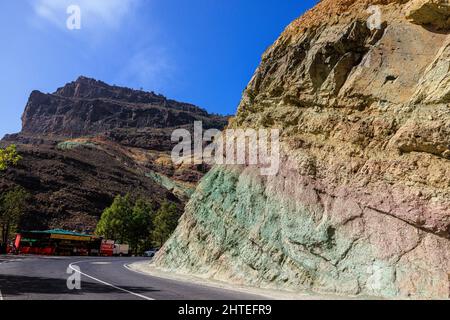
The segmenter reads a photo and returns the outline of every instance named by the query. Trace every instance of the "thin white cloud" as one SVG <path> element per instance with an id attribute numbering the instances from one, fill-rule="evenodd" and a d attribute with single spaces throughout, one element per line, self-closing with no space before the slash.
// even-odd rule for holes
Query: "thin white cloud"
<path id="1" fill-rule="evenodd" d="M 112 29 L 118 29 L 117 32 L 128 32 L 130 25 L 127 20 L 135 22 L 139 19 L 138 9 L 143 7 L 144 0 L 29 0 L 34 10 L 33 22 L 35 26 L 44 27 L 47 23 L 57 27 L 62 30 L 67 30 L 66 23 L 69 16 L 66 9 L 72 5 L 79 5 L 81 12 L 81 32 L 85 29 L 89 31 L 84 33 L 83 44 L 88 50 L 84 51 L 87 59 L 94 54 L 93 50 L 101 47 L 100 36 Z M 158 26 L 156 25 L 142 31 L 142 37 L 133 34 L 137 42 L 122 50 L 120 65 L 114 66 L 115 75 L 111 80 L 124 85 L 130 85 L 156 91 L 165 91 L 166 86 L 172 86 L 177 70 L 171 52 L 158 34 Z M 148 5 L 150 1 L 144 3 Z"/>
<path id="2" fill-rule="evenodd" d="M 123 68 L 118 75 L 118 81 L 125 83 L 134 83 L 148 90 L 161 91 L 173 80 L 173 76 L 176 70 L 174 63 L 166 49 L 160 46 L 147 46 L 136 51 L 125 64 Z"/>
<path id="3" fill-rule="evenodd" d="M 33 0 L 32 3 L 36 17 L 47 21 L 60 27 L 65 27 L 68 16 L 67 12 L 67 8 L 72 5 L 77 5 L 81 8 L 82 27 L 91 28 L 102 28 L 106 27 L 113 28 L 121 27 L 120 26 L 124 18 L 132 12 L 137 6 L 141 0 Z"/>

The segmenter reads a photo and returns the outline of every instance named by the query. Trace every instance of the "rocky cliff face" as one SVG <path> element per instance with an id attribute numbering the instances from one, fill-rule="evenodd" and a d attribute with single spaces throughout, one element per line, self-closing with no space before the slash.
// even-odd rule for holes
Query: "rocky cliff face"
<path id="1" fill-rule="evenodd" d="M 194 121 L 202 121 L 205 129 L 212 128 L 223 128 L 226 121 L 223 117 L 210 115 L 204 110 L 190 104 L 177 102 L 156 94 L 108 85 L 100 81 L 83 77 L 80 77 L 75 81 L 59 89 L 53 94 L 46 94 L 36 91 L 31 94 L 22 118 L 23 124 L 21 136 L 50 136 L 60 138 L 73 138 L 89 136 L 103 135 L 119 143 L 131 146 L 164 151 L 169 151 L 171 147 L 170 137 L 173 130 L 179 128 L 192 128 Z"/>
<path id="2" fill-rule="evenodd" d="M 187 207 L 179 227 L 157 258 L 156 264 L 161 268 L 246 284 L 283 289 L 370 296 L 426 298 L 449 298 L 450 266 L 450 95 L 448 83 L 450 78 L 449 8 L 445 1 L 419 0 L 412 1 L 376 0 L 323 0 L 313 9 L 291 24 L 267 52 L 244 94 L 238 113 L 231 126 L 245 128 L 280 128 L 282 132 L 282 167 L 276 176 L 262 177 L 254 166 L 216 166 L 202 181 Z"/>
<path id="3" fill-rule="evenodd" d="M 6 136 L 0 145 L 17 144 L 19 152 L 24 158 L 16 168 L 9 169 L 0 179 L 0 191 L 14 185 L 21 185 L 31 193 L 32 197 L 20 227 L 27 230 L 58 228 L 88 232 L 93 231 L 101 213 L 110 204 L 115 196 L 129 192 L 146 198 L 156 204 L 166 200 L 176 203 L 181 213 L 186 202 L 199 180 L 207 170 L 205 166 L 173 165 L 170 158 L 170 152 L 172 148 L 171 134 L 174 129 L 181 128 L 192 130 L 194 121 L 202 121 L 204 128 L 223 128 L 228 120 L 224 117 L 211 115 L 196 106 L 171 100 L 157 94 L 113 86 L 88 78 L 82 77 L 49 95 L 36 91 L 31 94 L 23 115 L 23 128 L 20 133 Z"/>

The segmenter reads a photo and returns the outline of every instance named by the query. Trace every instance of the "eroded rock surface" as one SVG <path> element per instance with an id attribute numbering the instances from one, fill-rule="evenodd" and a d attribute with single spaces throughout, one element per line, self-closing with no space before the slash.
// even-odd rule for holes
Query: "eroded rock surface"
<path id="1" fill-rule="evenodd" d="M 257 286 L 367 296 L 430 298 L 448 298 L 450 265 L 450 113 L 448 87 L 448 51 L 449 37 L 442 25 L 432 28 L 416 16 L 411 22 L 411 1 L 323 0 L 313 9 L 292 23 L 263 57 L 260 65 L 245 92 L 236 117 L 231 122 L 231 126 L 245 128 L 278 128 L 282 129 L 283 161 L 278 176 L 260 177 L 258 168 L 250 166 L 216 166 L 203 180 L 187 207 L 178 229 L 156 259 L 156 263 L 160 268 Z M 373 4 L 381 11 L 381 23 L 374 29 L 367 23 Z M 437 1 L 421 1 L 432 6 Z"/>
<path id="2" fill-rule="evenodd" d="M 414 23 L 415 23 L 433 28 L 437 30 L 448 30 L 450 22 L 450 2 L 447 0 L 415 0 L 410 3 L 407 9 L 407 18 Z"/>

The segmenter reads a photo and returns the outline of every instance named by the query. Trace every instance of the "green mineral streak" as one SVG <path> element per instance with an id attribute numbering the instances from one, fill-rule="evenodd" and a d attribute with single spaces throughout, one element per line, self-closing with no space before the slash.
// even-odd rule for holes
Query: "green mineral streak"
<path id="1" fill-rule="evenodd" d="M 361 294 L 376 296 L 396 296 L 398 292 L 394 286 L 395 269 L 387 262 L 374 259 L 372 249 L 368 242 L 358 241 L 344 229 L 335 225 L 324 214 L 317 222 L 312 218 L 318 215 L 319 208 L 305 206 L 292 199 L 287 199 L 267 192 L 260 178 L 253 175 L 243 175 L 240 171 L 222 167 L 214 167 L 204 178 L 187 206 L 185 215 L 178 229 L 166 245 L 165 252 L 157 261 L 157 265 L 174 270 L 206 275 L 210 275 L 216 278 L 236 279 L 250 285 L 312 291 L 328 293 Z"/>
<path id="2" fill-rule="evenodd" d="M 162 186 L 168 190 L 184 197 L 189 198 L 191 197 L 195 190 L 195 189 L 187 186 L 181 183 L 176 182 L 172 180 L 168 177 L 164 175 L 152 171 L 145 174 L 146 177 L 150 178 L 156 183 Z"/>
<path id="3" fill-rule="evenodd" d="M 57 149 L 62 150 L 69 150 L 74 149 L 79 147 L 83 147 L 94 148 L 97 146 L 93 143 L 87 142 L 82 142 L 64 141 L 66 142 L 62 142 L 57 145 Z"/>

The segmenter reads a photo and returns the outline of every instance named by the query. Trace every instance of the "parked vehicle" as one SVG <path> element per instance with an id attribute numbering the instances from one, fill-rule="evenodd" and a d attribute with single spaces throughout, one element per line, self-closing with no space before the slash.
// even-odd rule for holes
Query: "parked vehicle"
<path id="1" fill-rule="evenodd" d="M 102 239 L 96 236 L 58 229 L 52 229 L 54 230 L 40 231 L 24 231 L 17 234 L 14 242 L 9 245 L 9 252 L 17 254 L 27 254 L 46 255 L 51 256 L 55 255 L 64 256 L 87 256 L 93 254 L 98 253 L 101 245 Z"/>
<path id="2" fill-rule="evenodd" d="M 114 241 L 110 240 L 103 240 L 101 244 L 100 251 L 100 255 L 109 257 L 113 256 L 114 252 L 114 248 L 115 246 Z"/>
<path id="3" fill-rule="evenodd" d="M 113 255 L 116 256 L 129 256 L 130 254 L 130 249 L 129 245 L 125 244 L 114 244 Z"/>
<path id="4" fill-rule="evenodd" d="M 144 255 L 145 257 L 149 257 L 153 258 L 159 250 L 158 248 L 154 249 L 151 249 L 145 252 L 144 251 Z"/>
<path id="5" fill-rule="evenodd" d="M 130 256 L 130 247 L 126 244 L 120 244 L 113 240 L 107 240 L 94 235 L 82 234 L 64 230 L 55 229 L 46 231 L 25 231 L 16 235 L 16 239 L 4 248 L 5 253 L 18 254 L 26 254 L 70 256 L 104 256 L 108 257 L 117 256 Z"/>

